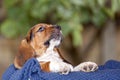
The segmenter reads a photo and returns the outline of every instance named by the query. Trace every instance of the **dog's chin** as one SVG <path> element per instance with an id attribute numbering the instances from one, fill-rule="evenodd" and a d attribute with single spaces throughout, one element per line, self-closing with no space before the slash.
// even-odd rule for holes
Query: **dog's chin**
<path id="1" fill-rule="evenodd" d="M 55 38 L 51 38 L 47 40 L 44 44 L 47 48 L 48 46 L 49 48 L 50 44 L 54 45 L 55 48 L 58 48 L 60 45 L 62 41 L 62 37 L 59 37 Z"/>
<path id="2" fill-rule="evenodd" d="M 48 40 L 45 41 L 44 45 L 48 47 L 51 45 L 54 45 L 54 47 L 58 48 L 60 45 L 63 39 L 63 36 L 61 32 L 54 32 L 56 33 L 52 33 Z"/>

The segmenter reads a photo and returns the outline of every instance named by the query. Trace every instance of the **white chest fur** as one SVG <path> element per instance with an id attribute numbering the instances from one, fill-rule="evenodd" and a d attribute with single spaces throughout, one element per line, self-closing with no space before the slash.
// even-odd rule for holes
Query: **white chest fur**
<path id="1" fill-rule="evenodd" d="M 58 53 L 53 50 L 56 45 L 57 47 L 60 43 L 61 38 L 60 40 L 56 40 L 52 39 L 50 42 L 50 44 L 45 53 L 42 53 L 44 54 L 36 59 L 40 62 L 50 62 L 50 65 L 48 66 L 51 72 L 59 72 L 63 74 L 67 74 L 71 71 L 73 70 L 72 64 L 71 66 L 70 64 L 63 62 L 63 61 L 60 56 L 59 53 Z"/>
<path id="2" fill-rule="evenodd" d="M 37 58 L 37 59 L 40 63 L 41 61 L 46 62 L 48 62 L 51 61 L 49 62 L 54 61 L 62 61 L 62 60 L 57 52 L 56 52 L 52 50 L 47 50 L 42 56 Z"/>

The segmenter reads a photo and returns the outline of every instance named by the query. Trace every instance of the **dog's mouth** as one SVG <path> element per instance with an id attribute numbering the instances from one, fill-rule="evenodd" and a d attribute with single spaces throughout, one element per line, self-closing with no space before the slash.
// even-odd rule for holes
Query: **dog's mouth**
<path id="1" fill-rule="evenodd" d="M 49 46 L 51 44 L 55 46 L 55 47 L 59 47 L 59 46 L 63 39 L 63 36 L 61 30 L 57 31 L 59 30 L 57 30 L 53 32 L 49 38 L 44 44 L 45 46 Z"/>

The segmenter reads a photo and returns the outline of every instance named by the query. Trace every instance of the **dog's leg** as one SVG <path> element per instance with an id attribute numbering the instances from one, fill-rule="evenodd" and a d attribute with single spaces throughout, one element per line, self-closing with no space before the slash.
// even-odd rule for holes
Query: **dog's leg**
<path id="1" fill-rule="evenodd" d="M 92 62 L 84 62 L 78 65 L 79 66 L 74 67 L 73 71 L 79 71 L 90 72 L 94 71 L 98 69 L 98 65 L 96 63 Z"/>
<path id="2" fill-rule="evenodd" d="M 72 71 L 73 71 L 73 66 L 72 65 L 67 63 L 54 61 L 55 62 L 51 61 L 53 62 L 50 62 L 50 71 L 53 72 L 58 72 L 62 74 L 67 74 Z"/>

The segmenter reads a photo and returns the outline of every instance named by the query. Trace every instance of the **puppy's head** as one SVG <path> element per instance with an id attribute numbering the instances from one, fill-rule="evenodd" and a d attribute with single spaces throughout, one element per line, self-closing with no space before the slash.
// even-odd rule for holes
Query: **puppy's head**
<path id="1" fill-rule="evenodd" d="M 48 47 L 50 43 L 50 40 L 55 39 L 53 40 L 59 41 L 63 40 L 62 39 L 61 27 L 57 25 L 53 25 L 43 24 L 38 24 L 36 25 L 32 28 L 31 29 L 28 33 L 27 37 L 26 38 L 28 43 L 30 43 L 33 47 L 40 46 L 44 46 Z M 56 45 L 57 46 L 60 44 Z"/>
<path id="2" fill-rule="evenodd" d="M 38 24 L 34 26 L 33 26 L 28 33 L 25 39 L 23 40 L 22 41 L 19 49 L 19 53 L 17 54 L 15 58 L 14 63 L 17 68 L 21 68 L 26 61 L 27 60 L 32 57 L 39 56 L 41 56 L 50 45 L 52 42 L 53 47 L 55 48 L 59 46 L 62 40 L 62 38 L 61 27 L 57 25 L 40 24 L 39 24 Z"/>

